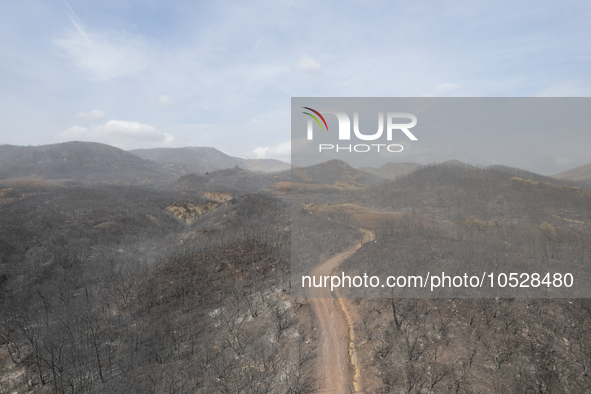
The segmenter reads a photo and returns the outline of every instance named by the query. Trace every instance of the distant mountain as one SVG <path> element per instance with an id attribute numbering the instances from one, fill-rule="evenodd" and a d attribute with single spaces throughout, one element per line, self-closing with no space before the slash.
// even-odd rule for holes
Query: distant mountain
<path id="1" fill-rule="evenodd" d="M 243 164 L 238 166 L 251 171 L 271 173 L 289 170 L 292 166 L 288 163 L 273 159 L 250 159 L 234 158 L 240 161 Z"/>
<path id="2" fill-rule="evenodd" d="M 281 171 L 289 169 L 290 165 L 279 160 L 267 159 L 244 159 L 230 156 L 212 147 L 185 147 L 183 148 L 164 148 L 142 149 L 130 150 L 129 152 L 134 154 L 141 158 L 154 161 L 162 165 L 169 170 L 174 172 L 179 175 L 194 174 L 199 174 L 224 169 L 232 168 L 237 166 L 247 170 L 267 173 Z"/>
<path id="3" fill-rule="evenodd" d="M 591 183 L 591 163 L 584 165 L 553 175 L 552 177 L 560 179 L 576 181 Z"/>
<path id="4" fill-rule="evenodd" d="M 419 168 L 423 167 L 423 164 L 413 163 L 398 163 L 390 162 L 378 168 L 364 167 L 359 168 L 359 170 L 382 178 L 389 179 L 393 180 L 405 175 Z"/>
<path id="5" fill-rule="evenodd" d="M 160 182 L 170 180 L 173 175 L 157 163 L 141 159 L 135 155 L 118 148 L 104 144 L 89 142 L 68 142 L 56 144 L 37 146 L 20 146 L 4 145 L 0 146 L 0 178 L 15 178 L 37 176 L 46 179 L 63 179 L 88 182 L 103 182 L 136 184 Z"/>

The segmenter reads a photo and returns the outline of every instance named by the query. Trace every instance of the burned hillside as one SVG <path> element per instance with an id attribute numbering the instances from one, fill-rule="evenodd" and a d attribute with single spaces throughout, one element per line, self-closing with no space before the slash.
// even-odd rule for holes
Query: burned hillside
<path id="1" fill-rule="evenodd" d="M 382 187 L 368 190 L 368 194 L 359 203 L 378 209 L 428 214 L 441 219 L 460 221 L 471 215 L 484 221 L 501 220 L 541 224 L 545 221 L 553 222 L 588 222 L 591 218 L 591 193 L 589 188 L 583 184 L 546 177 L 525 171 L 502 166 L 495 166 L 484 168 L 454 166 L 445 164 L 426 166 L 417 170 Z"/>

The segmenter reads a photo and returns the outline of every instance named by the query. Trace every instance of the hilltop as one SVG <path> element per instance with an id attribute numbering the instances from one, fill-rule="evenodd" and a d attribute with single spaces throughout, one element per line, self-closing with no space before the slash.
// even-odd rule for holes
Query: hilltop
<path id="1" fill-rule="evenodd" d="M 331 160 L 313 166 L 302 168 L 294 168 L 291 174 L 293 183 L 309 183 L 323 185 L 330 185 L 346 189 L 357 188 L 362 188 L 380 182 L 380 178 L 356 169 L 344 162 L 339 160 Z"/>
<path id="2" fill-rule="evenodd" d="M 293 167 L 291 170 L 280 173 L 275 176 L 276 183 L 275 190 L 284 193 L 291 193 L 292 196 L 303 196 L 324 198 L 335 197 L 335 193 L 340 194 L 344 192 L 348 194 L 361 192 L 370 186 L 382 182 L 383 179 L 356 169 L 344 162 L 339 160 L 331 160 L 319 164 L 307 167 Z M 315 203 L 321 201 L 314 199 Z"/>
<path id="3" fill-rule="evenodd" d="M 576 181 L 591 183 L 591 163 L 584 165 L 553 175 L 552 177 L 560 179 Z"/>

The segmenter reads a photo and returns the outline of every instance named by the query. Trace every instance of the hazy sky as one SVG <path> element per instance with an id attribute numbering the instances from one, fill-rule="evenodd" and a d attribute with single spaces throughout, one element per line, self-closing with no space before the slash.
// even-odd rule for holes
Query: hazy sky
<path id="1" fill-rule="evenodd" d="M 88 140 L 108 143 L 125 149 L 164 146 L 213 146 L 229 154 L 245 157 L 272 157 L 286 160 L 289 156 L 291 96 L 383 96 L 387 97 L 442 96 L 590 96 L 591 90 L 591 1 L 558 2 L 554 1 L 323 1 L 282 0 L 272 1 L 197 1 L 107 0 L 97 1 L 19 0 L 0 3 L 0 144 L 34 145 L 71 140 Z M 591 161 L 575 157 L 570 167 Z"/>
<path id="2" fill-rule="evenodd" d="M 591 163 L 591 98 L 462 98 L 454 97 L 432 98 L 324 98 L 307 97 L 292 99 L 292 165 L 307 166 L 333 159 L 345 161 L 354 167 L 370 167 L 377 168 L 389 162 L 411 162 L 427 164 L 455 159 L 463 162 L 482 165 L 504 165 L 533 171 L 544 174 L 553 174 L 573 167 L 580 163 Z M 408 130 L 416 140 L 412 141 L 401 129 L 396 128 L 390 132 L 392 140 L 388 140 L 387 115 L 389 113 L 401 112 L 414 115 L 418 122 Z M 337 109 L 349 118 L 349 126 L 343 125 L 344 130 L 348 130 L 350 139 L 340 140 L 341 126 L 337 118 L 329 109 Z M 301 107 L 308 107 L 324 113 L 324 119 L 327 123 L 323 129 L 302 111 L 312 112 Z M 394 124 L 410 124 L 411 118 L 392 118 Z M 359 132 L 367 137 L 363 140 L 357 137 L 355 130 L 355 112 L 357 116 Z M 378 131 L 379 113 L 382 113 L 382 133 Z M 308 139 L 308 121 L 312 127 L 312 140 Z M 397 143 L 389 150 L 385 147 Z"/>

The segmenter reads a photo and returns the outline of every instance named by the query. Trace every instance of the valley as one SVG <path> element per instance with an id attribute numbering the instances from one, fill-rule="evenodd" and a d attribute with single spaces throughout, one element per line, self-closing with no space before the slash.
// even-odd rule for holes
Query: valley
<path id="1" fill-rule="evenodd" d="M 224 157 L 211 148 L 140 152 L 145 158 L 100 144 L 68 143 L 59 146 L 0 148 L 0 392 L 97 393 L 385 393 L 514 393 L 588 392 L 591 382 L 587 367 L 591 364 L 591 304 L 581 287 L 572 296 L 546 292 L 540 297 L 530 290 L 508 295 L 445 293 L 434 295 L 397 290 L 362 294 L 354 289 L 301 288 L 301 275 L 359 274 L 396 271 L 401 274 L 433 269 L 528 270 L 538 267 L 565 267 L 582 280 L 591 259 L 591 191 L 585 182 L 549 177 L 503 166 L 481 168 L 454 161 L 433 165 L 395 163 L 364 172 L 338 160 L 287 170 L 281 163 L 247 162 Z"/>

